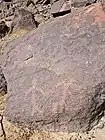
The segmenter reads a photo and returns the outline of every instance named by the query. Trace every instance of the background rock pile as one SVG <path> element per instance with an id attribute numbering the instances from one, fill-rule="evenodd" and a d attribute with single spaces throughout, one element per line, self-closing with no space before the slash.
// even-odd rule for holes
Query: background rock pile
<path id="1" fill-rule="evenodd" d="M 16 15 L 15 13 L 17 10 L 22 8 L 23 9 L 30 12 L 33 16 L 33 17 L 37 23 L 36 27 L 37 26 L 42 23 L 44 23 L 50 19 L 53 19 L 51 18 L 56 17 L 64 15 L 69 13 L 73 11 L 73 9 L 81 7 L 84 7 L 97 2 L 97 0 L 11 0 L 5 1 L 7 0 L 1 0 L 0 7 L 0 20 L 3 21 L 1 20 L 5 21 L 7 25 L 10 29 L 10 32 L 13 28 L 14 22 L 14 16 Z M 26 20 L 25 22 L 22 18 L 21 20 L 22 24 L 25 24 Z M 23 16 L 23 14 L 20 15 Z M 27 24 L 29 24 L 28 21 Z M 12 28 L 11 26 L 12 23 Z M 18 14 L 17 16 L 19 16 Z M 19 17 L 18 18 L 19 20 Z M 28 20 L 28 17 L 27 18 Z"/>

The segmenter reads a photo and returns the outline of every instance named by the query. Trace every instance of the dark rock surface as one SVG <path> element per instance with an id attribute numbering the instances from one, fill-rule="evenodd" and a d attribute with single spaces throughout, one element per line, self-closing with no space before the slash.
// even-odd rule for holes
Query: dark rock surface
<path id="1" fill-rule="evenodd" d="M 101 96 L 105 94 L 105 14 L 100 4 L 95 4 L 87 8 L 83 8 L 80 10 L 61 18 L 59 18 L 52 22 L 46 24 L 37 29 L 24 37 L 9 43 L 7 47 L 4 50 L 4 54 L 1 60 L 2 68 L 8 83 L 8 97 L 6 103 L 5 116 L 12 122 L 20 123 L 26 126 L 27 125 L 32 128 L 39 129 L 54 131 L 86 131 L 91 129 L 100 119 L 104 115 L 105 105 L 105 99 Z"/>
<path id="2" fill-rule="evenodd" d="M 1 23 L 0 21 L 0 38 L 4 37 L 9 31 L 10 29 L 5 23 L 3 20 Z"/>
<path id="3" fill-rule="evenodd" d="M 6 94 L 7 92 L 7 83 L 1 68 L 0 66 L 0 96 Z"/>

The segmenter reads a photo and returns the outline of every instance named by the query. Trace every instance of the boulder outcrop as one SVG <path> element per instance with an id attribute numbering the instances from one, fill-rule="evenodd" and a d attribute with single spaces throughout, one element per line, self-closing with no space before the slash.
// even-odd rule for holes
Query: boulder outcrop
<path id="1" fill-rule="evenodd" d="M 5 116 L 12 122 L 20 123 L 25 126 L 29 125 L 28 126 L 35 129 L 41 129 L 53 131 L 85 131 L 90 130 L 93 126 L 97 124 L 100 119 L 104 114 L 105 108 L 105 51 L 105 14 L 100 3 L 81 9 L 61 18 L 58 18 L 51 22 L 45 24 L 41 26 L 37 29 L 28 34 L 24 37 L 20 38 L 9 43 L 4 50 L 4 54 L 3 54 L 1 62 L 4 74 L 8 83 L 8 96 L 6 102 Z"/>

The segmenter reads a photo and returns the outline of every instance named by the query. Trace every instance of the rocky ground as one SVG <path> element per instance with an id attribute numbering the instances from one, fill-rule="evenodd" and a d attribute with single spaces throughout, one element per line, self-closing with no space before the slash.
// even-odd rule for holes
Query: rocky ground
<path id="1" fill-rule="evenodd" d="M 3 30 L 4 33 L 1 36 L 1 37 L 6 35 L 9 31 L 9 30 L 11 31 L 14 26 L 18 26 L 20 29 L 20 25 L 19 24 L 23 22 L 24 24 L 25 22 L 25 18 L 23 20 L 24 14 L 23 16 L 21 11 L 21 13 L 19 13 L 18 9 L 22 8 L 26 10 L 27 11 L 31 12 L 32 15 L 36 22 L 36 26 L 33 27 L 37 27 L 41 24 L 46 22 L 47 21 L 57 17 L 65 15 L 72 12 L 77 9 L 83 7 L 85 7 L 92 4 L 93 3 L 95 3 L 99 0 L 77 0 L 79 1 L 75 0 L 8 0 L 10 1 L 1 0 L 0 7 L 0 19 L 6 23 L 0 26 L 2 26 Z M 32 19 L 31 15 L 30 17 L 28 12 L 28 14 L 25 13 L 25 17 L 27 15 L 31 18 L 28 19 Z M 8 28 L 9 27 L 8 31 L 6 28 Z M 26 25 L 24 25 L 25 27 L 26 29 Z M 30 23 L 33 24 L 33 22 Z M 18 15 L 20 14 L 20 16 Z M 17 19 L 19 20 L 16 20 Z M 29 23 L 28 24 L 29 26 Z"/>
<path id="2" fill-rule="evenodd" d="M 32 30 L 37 28 L 44 23 L 52 21 L 54 19 L 67 14 L 75 11 L 82 7 L 86 7 L 92 4 L 97 2 L 96 0 L 92 0 L 88 1 L 89 0 L 82 0 L 84 1 L 79 0 L 78 2 L 75 0 L 70 0 L 66 1 L 60 0 L 27 0 L 29 1 L 24 0 L 18 1 L 20 0 L 14 0 L 9 2 L 1 1 L 0 8 L 0 18 L 1 22 L 0 27 L 0 39 L 1 37 L 0 45 L 1 55 L 3 52 L 3 50 L 6 45 L 13 40 L 17 38 L 21 37 L 25 35 Z M 57 132 L 53 133 L 44 131 L 37 131 L 31 130 L 21 127 L 17 125 L 13 125 L 12 123 L 8 122 L 4 116 L 2 116 L 4 111 L 4 103 L 7 95 L 5 95 L 4 90 L 0 87 L 0 91 L 2 89 L 0 93 L 0 114 L 1 112 L 0 121 L 0 140 L 105 140 L 105 129 L 104 124 L 105 126 L 105 121 L 104 116 L 100 121 L 100 123 L 89 132 L 85 133 L 75 133 L 61 132 L 63 133 Z M 17 9 L 22 8 L 23 10 L 18 11 L 20 10 Z M 28 24 L 26 19 L 30 19 L 29 20 Z M 28 10 L 29 12 L 26 11 Z M 4 87 L 6 86 L 1 86 Z"/>

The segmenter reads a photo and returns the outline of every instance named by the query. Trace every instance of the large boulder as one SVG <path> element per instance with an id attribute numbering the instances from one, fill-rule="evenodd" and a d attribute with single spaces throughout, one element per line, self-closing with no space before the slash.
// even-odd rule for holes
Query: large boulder
<path id="1" fill-rule="evenodd" d="M 93 126 L 97 124 L 100 119 L 104 114 L 105 106 L 105 100 L 104 96 L 105 92 L 105 14 L 102 8 L 101 4 L 96 4 L 86 8 L 80 10 L 68 15 L 61 18 L 58 18 L 53 21 L 41 26 L 37 29 L 28 34 L 24 37 L 18 39 L 11 42 L 6 46 L 4 50 L 4 54 L 1 60 L 2 67 L 8 83 L 8 95 L 6 103 L 5 115 L 9 121 L 16 123 L 36 129 L 55 131 L 85 131 L 90 130 Z"/>

